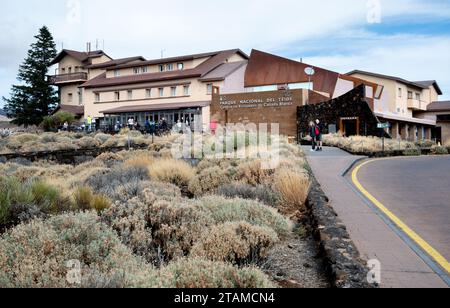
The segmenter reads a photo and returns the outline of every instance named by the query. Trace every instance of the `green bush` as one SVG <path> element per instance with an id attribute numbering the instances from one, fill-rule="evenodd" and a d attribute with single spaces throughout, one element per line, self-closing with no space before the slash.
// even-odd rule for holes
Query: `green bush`
<path id="1" fill-rule="evenodd" d="M 408 149 L 404 150 L 403 154 L 406 156 L 420 156 L 422 154 L 420 149 L 418 148 L 410 148 L 412 149 Z"/>
<path id="2" fill-rule="evenodd" d="M 69 112 L 61 111 L 53 115 L 45 117 L 42 122 L 41 125 L 45 131 L 51 131 L 56 129 L 61 126 L 66 122 L 70 125 L 75 121 L 75 115 Z"/>
<path id="3" fill-rule="evenodd" d="M 76 209 L 85 210 L 94 210 L 100 213 L 109 207 L 110 203 L 109 199 L 105 196 L 100 194 L 94 194 L 91 188 L 87 187 L 79 187 L 74 194 L 74 201 Z"/>
<path id="4" fill-rule="evenodd" d="M 63 198 L 57 189 L 48 185 L 41 181 L 34 179 L 29 179 L 23 182 L 14 177 L 0 177 L 0 225 L 6 226 L 11 225 L 37 217 L 60 213 L 71 208 L 70 200 Z"/>
<path id="5" fill-rule="evenodd" d="M 98 217 L 92 213 L 81 213 L 77 214 L 67 214 L 50 218 L 46 221 L 34 220 L 27 224 L 20 225 L 3 235 L 0 239 L 0 288 L 56 288 L 87 287 L 130 287 L 141 286 L 147 281 L 150 268 L 132 254 L 125 246 L 121 244 L 114 231 L 104 224 L 100 223 Z M 81 266 L 81 285 L 68 283 L 67 276 L 69 269 L 66 263 L 73 260 L 79 261 Z"/>
<path id="6" fill-rule="evenodd" d="M 448 149 L 446 147 L 438 146 L 434 146 L 433 148 L 432 146 L 431 153 L 434 155 L 448 155 L 449 153 Z"/>
<path id="7" fill-rule="evenodd" d="M 252 267 L 243 268 L 239 269 L 229 264 L 221 262 L 213 262 L 195 258 L 193 259 L 183 259 L 172 263 L 160 270 L 158 277 L 155 284 L 161 286 L 168 288 L 236 288 L 240 289 L 269 288 L 274 288 L 275 286 L 266 275 L 256 268 Z"/>
<path id="8" fill-rule="evenodd" d="M 278 235 L 282 236 L 288 234 L 292 229 L 292 223 L 280 214 L 274 209 L 256 201 L 234 198 L 236 199 L 228 199 L 218 196 L 207 196 L 195 201 L 194 204 L 198 209 L 207 213 L 213 218 L 216 224 L 222 224 L 228 222 L 236 222 L 245 221 L 253 225 L 265 227 L 268 227 L 276 231 Z"/>

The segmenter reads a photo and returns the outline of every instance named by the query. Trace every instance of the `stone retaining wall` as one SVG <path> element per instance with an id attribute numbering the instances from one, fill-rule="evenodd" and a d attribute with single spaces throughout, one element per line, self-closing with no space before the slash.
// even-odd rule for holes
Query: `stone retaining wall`
<path id="1" fill-rule="evenodd" d="M 320 254 L 324 261 L 326 270 L 330 278 L 332 286 L 336 288 L 376 288 L 379 286 L 368 284 L 367 279 L 368 269 L 365 264 L 367 263 L 362 260 L 358 251 L 351 239 L 344 224 L 339 219 L 336 213 L 329 203 L 329 201 L 317 181 L 313 177 L 313 182 L 312 189 L 308 197 L 307 206 L 310 213 L 311 224 L 314 231 L 314 237 L 318 244 Z"/>
<path id="2" fill-rule="evenodd" d="M 31 162 L 40 161 L 40 160 L 53 161 L 57 162 L 61 164 L 79 164 L 88 160 L 95 158 L 104 153 L 109 152 L 115 153 L 126 150 L 137 149 L 145 149 L 149 147 L 148 145 L 142 145 L 140 146 L 136 145 L 131 148 L 127 146 L 120 147 L 104 148 L 93 148 L 87 149 L 69 150 L 49 151 L 41 152 L 19 153 L 4 154 L 0 155 L 0 163 L 4 163 L 9 161 L 18 159 L 27 160 Z"/>

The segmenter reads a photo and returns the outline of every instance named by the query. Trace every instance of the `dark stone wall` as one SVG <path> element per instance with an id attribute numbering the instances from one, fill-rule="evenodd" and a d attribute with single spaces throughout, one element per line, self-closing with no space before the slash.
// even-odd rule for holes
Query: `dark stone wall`
<path id="1" fill-rule="evenodd" d="M 361 85 L 344 95 L 329 101 L 298 107 L 298 136 L 304 136 L 308 134 L 309 125 L 310 121 L 320 120 L 324 126 L 325 132 L 327 134 L 329 125 L 335 124 L 338 132 L 340 129 L 340 118 L 359 117 L 360 123 L 359 134 L 363 136 L 380 136 L 381 132 L 377 127 L 379 121 L 372 111 L 365 96 L 365 86 Z"/>

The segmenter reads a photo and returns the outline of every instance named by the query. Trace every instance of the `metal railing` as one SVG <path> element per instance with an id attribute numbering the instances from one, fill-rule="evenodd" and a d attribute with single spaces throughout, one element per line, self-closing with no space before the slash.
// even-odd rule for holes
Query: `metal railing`
<path id="1" fill-rule="evenodd" d="M 78 72 L 76 73 L 62 74 L 50 76 L 49 75 L 49 79 L 52 84 L 75 81 L 87 81 L 89 75 L 85 72 Z"/>

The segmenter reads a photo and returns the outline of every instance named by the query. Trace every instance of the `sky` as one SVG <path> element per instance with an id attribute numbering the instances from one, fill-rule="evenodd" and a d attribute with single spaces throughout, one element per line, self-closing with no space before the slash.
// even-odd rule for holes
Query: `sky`
<path id="1" fill-rule="evenodd" d="M 253 49 L 257 49 L 343 73 L 356 69 L 364 70 L 401 77 L 410 80 L 437 80 L 444 93 L 440 100 L 450 100 L 450 0 L 444 0 L 271 0 L 163 0 L 16 0 L 0 2 L 0 96 L 9 97 L 11 84 L 16 83 L 17 70 L 40 27 L 47 25 L 54 37 L 59 51 L 63 48 L 85 51 L 87 42 L 92 42 L 92 48 L 98 47 L 114 58 L 134 56 L 143 56 L 149 59 L 160 58 L 162 54 L 166 57 L 225 49 L 239 48 L 248 53 Z M 0 99 L 0 108 L 4 104 Z"/>

